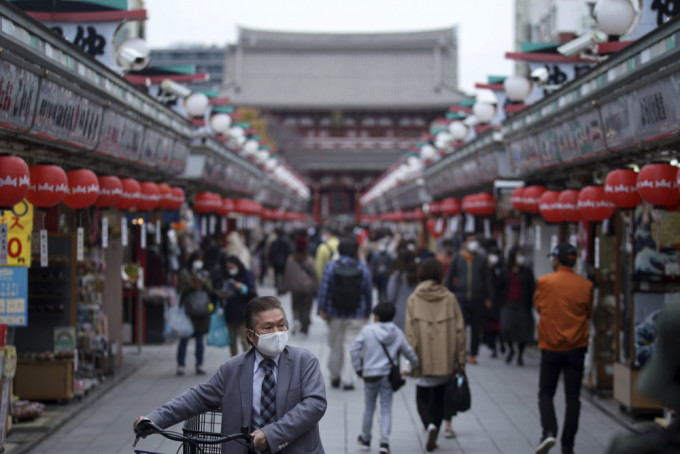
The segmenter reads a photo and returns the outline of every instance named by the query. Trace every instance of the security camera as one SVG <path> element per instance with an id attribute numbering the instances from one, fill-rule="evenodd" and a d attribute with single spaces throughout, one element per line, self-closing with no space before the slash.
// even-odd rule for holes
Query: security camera
<path id="1" fill-rule="evenodd" d="M 608 40 L 608 36 L 604 32 L 597 30 L 599 31 L 593 31 L 582 35 L 573 40 L 558 47 L 557 51 L 564 56 L 569 57 L 575 56 L 599 43 L 605 42 Z"/>
<path id="2" fill-rule="evenodd" d="M 140 70 L 148 66 L 150 59 L 150 52 L 148 46 L 145 41 L 140 38 L 132 38 L 122 43 L 116 50 L 116 58 L 118 65 L 126 70 Z"/>
<path id="3" fill-rule="evenodd" d="M 540 85 L 547 83 L 549 79 L 550 75 L 548 69 L 545 67 L 541 67 L 536 69 L 531 72 L 530 77 L 531 81 L 536 83 Z"/>
<path id="4" fill-rule="evenodd" d="M 160 87 L 163 92 L 168 93 L 177 97 L 181 98 L 185 98 L 191 94 L 191 90 L 188 88 L 169 79 L 165 79 L 161 82 Z"/>

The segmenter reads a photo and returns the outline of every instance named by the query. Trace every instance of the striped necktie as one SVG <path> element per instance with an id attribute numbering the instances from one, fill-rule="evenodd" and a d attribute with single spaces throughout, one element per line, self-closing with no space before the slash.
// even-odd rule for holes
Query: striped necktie
<path id="1" fill-rule="evenodd" d="M 263 359 L 260 364 L 265 371 L 263 383 L 262 382 L 260 409 L 260 419 L 263 426 L 275 421 L 276 421 L 276 383 L 274 373 L 275 364 L 273 360 L 269 359 Z"/>

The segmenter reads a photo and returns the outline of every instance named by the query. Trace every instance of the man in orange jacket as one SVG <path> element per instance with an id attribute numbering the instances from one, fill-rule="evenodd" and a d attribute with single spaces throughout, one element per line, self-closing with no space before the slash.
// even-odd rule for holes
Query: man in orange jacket
<path id="1" fill-rule="evenodd" d="M 561 243 L 550 254 L 555 272 L 541 277 L 537 281 L 536 290 L 534 294 L 534 305 L 540 317 L 538 328 L 538 345 L 541 351 L 539 386 L 539 407 L 542 429 L 542 437 L 535 454 L 546 454 L 556 442 L 556 437 L 558 428 L 553 401 L 560 373 L 563 373 L 566 407 L 564 425 L 561 440 L 563 454 L 573 454 L 574 439 L 577 431 L 580 409 L 580 390 L 584 367 L 584 360 L 589 341 L 589 325 L 592 312 L 592 296 L 593 284 L 586 279 L 575 274 L 572 269 L 576 262 L 577 252 L 575 247 L 567 243 Z"/>

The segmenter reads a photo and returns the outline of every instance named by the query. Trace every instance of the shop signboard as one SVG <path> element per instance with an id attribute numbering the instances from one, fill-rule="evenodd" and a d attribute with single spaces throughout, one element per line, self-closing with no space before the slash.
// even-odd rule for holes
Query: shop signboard
<path id="1" fill-rule="evenodd" d="M 148 165 L 165 168 L 170 165 L 171 158 L 173 151 L 173 137 L 148 126 L 144 132 L 141 153 L 141 160 Z"/>
<path id="2" fill-rule="evenodd" d="M 589 110 L 577 116 L 566 119 L 559 118 L 552 122 L 550 126 L 537 134 L 536 138 L 540 151 L 541 160 L 540 169 L 563 163 L 575 162 L 601 154 L 607 150 L 604 143 L 602 126 L 597 110 Z"/>
<path id="3" fill-rule="evenodd" d="M 174 172 L 178 173 L 182 173 L 185 169 L 186 165 L 190 152 L 189 143 L 179 138 L 174 141 L 172 156 L 170 163 L 170 167 Z"/>
<path id="4" fill-rule="evenodd" d="M 144 132 L 144 127 L 141 121 L 137 121 L 112 109 L 107 109 L 104 114 L 101 134 L 98 146 L 98 150 L 107 154 L 133 161 L 139 161 L 140 146 Z"/>
<path id="5" fill-rule="evenodd" d="M 115 21 L 71 22 L 46 22 L 45 24 L 54 32 L 81 49 L 103 64 L 109 67 L 117 67 L 116 63 L 113 59 L 113 46 L 114 36 L 120 27 L 121 21 L 117 20 Z"/>
<path id="6" fill-rule="evenodd" d="M 538 145 L 534 135 L 527 135 L 527 136 L 511 139 L 509 147 L 509 161 L 511 170 L 517 175 L 522 175 L 527 173 L 540 167 L 541 163 L 541 157 Z"/>
<path id="7" fill-rule="evenodd" d="M 0 63 L 0 125 L 11 129 L 28 130 L 32 123 L 35 110 L 35 101 L 38 93 L 39 83 L 39 77 L 33 73 L 6 61 Z"/>
<path id="8" fill-rule="evenodd" d="M 0 223 L 6 224 L 8 229 L 7 242 L 7 265 L 12 266 L 17 266 L 30 267 L 31 261 L 31 245 L 33 222 L 33 206 L 25 200 L 17 204 L 10 210 L 0 211 Z"/>
<path id="9" fill-rule="evenodd" d="M 672 75 L 648 84 L 632 93 L 629 104 L 636 138 L 646 142 L 653 142 L 672 135 L 675 136 L 680 128 L 680 120 L 678 112 L 680 106 L 678 88 L 675 82 L 676 77 Z"/>
<path id="10" fill-rule="evenodd" d="M 35 116 L 34 125 L 30 132 L 34 134 L 43 135 L 63 141 L 77 144 L 87 148 L 94 148 L 97 143 L 102 122 L 103 108 L 95 104 L 85 97 L 80 95 L 63 85 L 51 80 L 54 76 L 49 79 L 43 78 L 40 84 L 38 101 Z"/>
<path id="11" fill-rule="evenodd" d="M 27 314 L 28 274 L 28 268 L 23 266 L 18 267 L 14 266 L 0 266 L 0 324 L 4 324 L 10 326 L 27 326 L 28 319 Z"/>
<path id="12" fill-rule="evenodd" d="M 632 125 L 631 116 L 632 114 L 629 108 L 629 102 L 630 100 L 628 96 L 619 96 L 612 100 L 602 104 L 600 110 L 602 118 L 605 141 L 608 149 L 611 151 L 618 151 L 632 146 L 635 142 L 635 131 Z"/>

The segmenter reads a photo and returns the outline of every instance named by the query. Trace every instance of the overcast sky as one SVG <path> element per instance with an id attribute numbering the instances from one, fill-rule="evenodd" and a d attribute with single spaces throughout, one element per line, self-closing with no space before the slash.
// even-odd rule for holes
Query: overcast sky
<path id="1" fill-rule="evenodd" d="M 458 26 L 460 88 L 473 93 L 475 82 L 486 82 L 486 75 L 511 75 L 513 66 L 511 62 L 504 58 L 505 51 L 513 51 L 514 33 L 513 0 L 251 0 L 247 1 L 221 0 L 145 0 L 149 18 L 147 25 L 147 40 L 152 47 L 166 47 L 179 43 L 194 43 L 223 45 L 237 41 L 237 27 L 243 27 L 285 31 L 320 32 L 372 32 L 426 30 Z"/>

